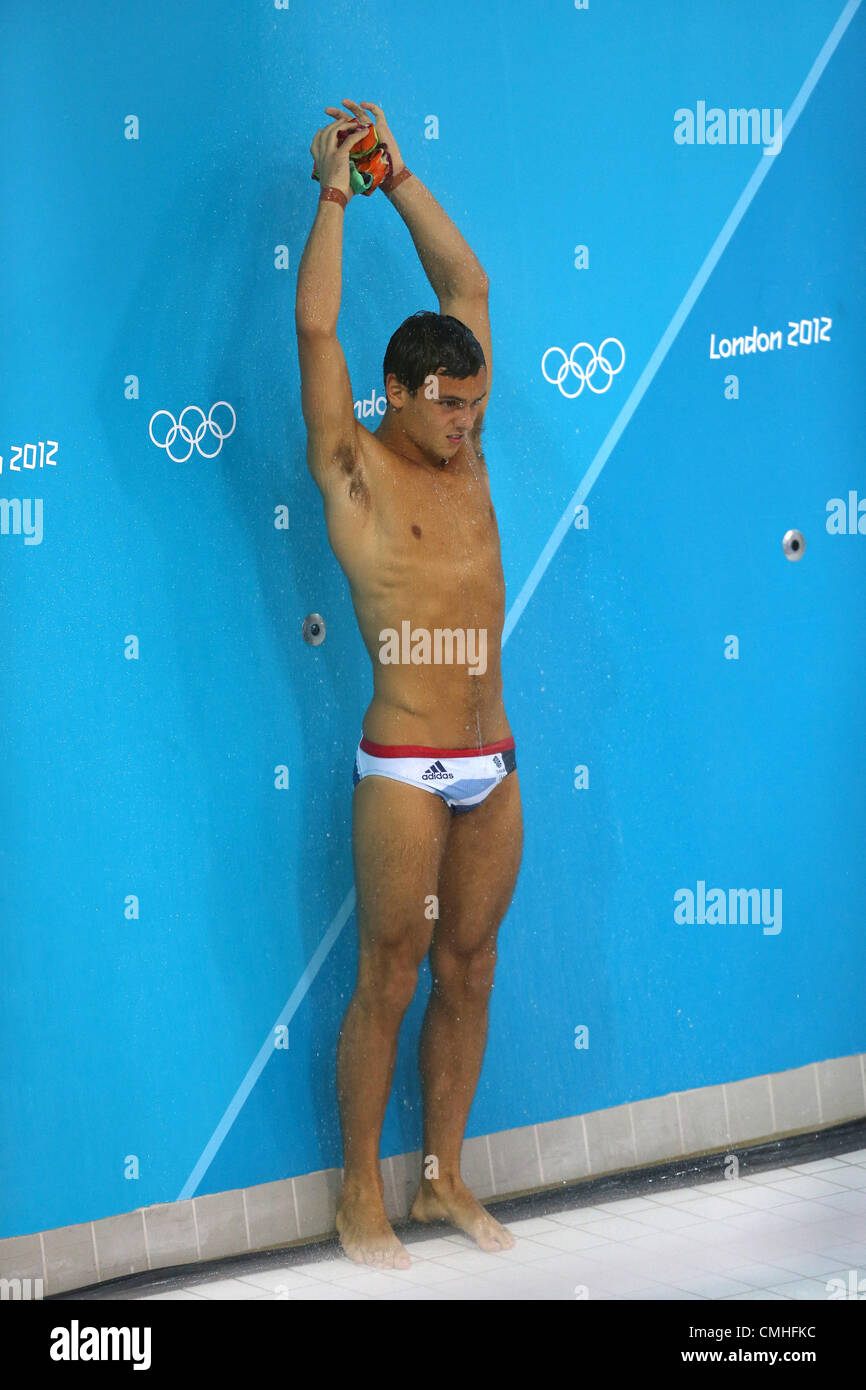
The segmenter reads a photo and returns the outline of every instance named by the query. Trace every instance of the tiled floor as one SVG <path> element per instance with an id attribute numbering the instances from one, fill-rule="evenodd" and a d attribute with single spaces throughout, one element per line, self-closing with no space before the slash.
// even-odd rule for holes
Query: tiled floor
<path id="1" fill-rule="evenodd" d="M 643 1299 L 828 1300 L 828 1281 L 835 1278 L 866 1292 L 866 1148 L 844 1155 L 646 1196 L 559 1211 L 554 1215 L 505 1222 L 518 1239 L 512 1251 L 484 1254 L 463 1234 L 442 1226 L 442 1233 L 406 1245 L 412 1261 L 411 1269 L 379 1272 L 352 1263 L 343 1255 L 209 1282 L 191 1281 L 186 1289 L 142 1296 L 149 1299 L 354 1300 L 410 1299 L 597 1300 Z"/>

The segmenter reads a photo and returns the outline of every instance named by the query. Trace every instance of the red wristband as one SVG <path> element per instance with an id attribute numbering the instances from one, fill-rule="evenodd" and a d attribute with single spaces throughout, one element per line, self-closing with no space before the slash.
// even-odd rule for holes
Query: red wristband
<path id="1" fill-rule="evenodd" d="M 320 192 L 319 202 L 325 202 L 329 201 L 338 203 L 345 209 L 348 200 L 343 191 L 333 186 L 326 186 Z"/>
<path id="2" fill-rule="evenodd" d="M 388 194 L 395 190 L 398 185 L 407 178 L 412 176 L 412 171 L 405 166 L 395 175 L 389 175 L 380 185 L 382 191 Z"/>

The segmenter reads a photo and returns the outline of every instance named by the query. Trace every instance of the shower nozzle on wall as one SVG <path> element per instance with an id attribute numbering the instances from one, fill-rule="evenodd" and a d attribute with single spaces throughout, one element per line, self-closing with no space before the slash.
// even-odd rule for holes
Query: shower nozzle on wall
<path id="1" fill-rule="evenodd" d="M 315 613 L 307 616 L 303 621 L 302 632 L 304 639 L 309 645 L 318 645 L 323 642 L 326 634 L 325 622 L 320 615 Z"/>
<path id="2" fill-rule="evenodd" d="M 805 550 L 805 540 L 801 532 L 797 530 L 790 530 L 784 534 L 782 545 L 785 554 L 788 559 L 793 561 L 801 559 Z"/>

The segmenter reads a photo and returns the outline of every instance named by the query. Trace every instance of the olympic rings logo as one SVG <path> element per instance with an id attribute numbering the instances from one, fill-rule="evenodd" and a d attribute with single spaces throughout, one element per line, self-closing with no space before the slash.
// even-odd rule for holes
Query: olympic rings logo
<path id="1" fill-rule="evenodd" d="M 585 385 L 597 394 L 606 393 L 612 382 L 613 376 L 621 371 L 625 363 L 626 356 L 624 347 L 617 338 L 608 337 L 602 343 L 597 353 L 589 343 L 583 342 L 576 344 L 569 357 L 559 346 L 550 347 L 544 354 L 541 365 L 543 375 L 548 382 L 557 385 L 562 395 L 572 400 L 580 395 Z M 563 361 L 555 377 L 548 375 L 546 361 L 551 352 L 560 353 Z M 618 366 L 612 367 L 604 351 L 607 344 L 616 344 L 621 354 L 621 360 Z M 570 372 L 578 381 L 578 388 L 573 392 L 565 391 L 562 383 Z M 592 378 L 598 367 L 607 374 L 607 381 L 598 387 L 593 384 Z M 582 347 L 590 353 L 589 361 L 583 365 L 576 361 L 576 355 Z"/>
<path id="2" fill-rule="evenodd" d="M 195 447 L 204 458 L 213 458 L 219 453 L 223 442 L 234 431 L 236 423 L 236 413 L 228 402 L 221 401 L 214 404 L 206 416 L 200 407 L 193 405 L 186 407 L 176 422 L 172 413 L 166 410 L 158 410 L 151 418 L 149 425 L 150 439 L 158 446 L 166 449 L 170 458 L 177 463 L 188 461 Z M 219 406 L 225 406 L 231 413 L 232 420 L 230 429 L 223 431 L 213 419 L 213 413 Z M 153 428 L 154 422 L 159 415 L 167 415 L 171 423 L 162 442 L 154 437 Z M 172 452 L 171 447 L 178 433 L 189 443 L 189 451 L 181 457 L 176 457 Z M 195 436 L 183 422 L 184 417 L 189 411 L 197 412 L 201 417 L 201 423 L 196 427 Z M 215 449 L 211 451 L 201 448 L 200 441 L 208 431 L 218 441 Z"/>

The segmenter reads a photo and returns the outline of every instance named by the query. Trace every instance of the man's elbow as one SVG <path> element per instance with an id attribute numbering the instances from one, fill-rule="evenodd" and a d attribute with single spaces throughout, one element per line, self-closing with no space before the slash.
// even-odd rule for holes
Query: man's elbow
<path id="1" fill-rule="evenodd" d="M 297 335 L 305 334 L 337 333 L 337 318 L 333 317 L 325 296 L 318 296 L 298 288 L 295 304 L 295 325 Z"/>
<path id="2" fill-rule="evenodd" d="M 482 270 L 480 275 L 472 276 L 462 283 L 459 289 L 460 296 L 465 299 L 487 304 L 489 297 L 489 280 Z"/>
<path id="3" fill-rule="evenodd" d="M 310 337 L 335 336 L 337 327 L 336 323 L 331 324 L 319 319 L 302 316 L 296 316 L 295 324 L 297 337 Z"/>
<path id="4" fill-rule="evenodd" d="M 478 266 L 478 270 L 468 275 L 460 286 L 460 292 L 466 296 L 476 298 L 487 298 L 489 294 L 489 279 L 482 267 Z"/>

